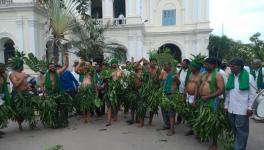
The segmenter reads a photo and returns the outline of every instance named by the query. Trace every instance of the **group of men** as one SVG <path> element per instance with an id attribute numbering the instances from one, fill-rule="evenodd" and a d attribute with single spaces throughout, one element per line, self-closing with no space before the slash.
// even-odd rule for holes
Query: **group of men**
<path id="1" fill-rule="evenodd" d="M 140 88 L 143 82 L 141 76 L 144 68 L 148 72 L 153 81 L 161 84 L 165 95 L 170 99 L 170 97 L 174 91 L 179 91 L 186 100 L 188 104 L 196 108 L 206 106 L 215 111 L 218 109 L 220 100 L 224 100 L 224 108 L 228 115 L 235 137 L 235 141 L 234 150 L 242 150 L 246 149 L 248 135 L 249 133 L 249 118 L 252 114 L 252 104 L 256 95 L 257 91 L 263 87 L 263 73 L 260 60 L 253 61 L 253 68 L 249 70 L 245 67 L 243 59 L 235 59 L 231 60 L 227 68 L 221 69 L 221 62 L 216 58 L 208 58 L 201 62 L 195 59 L 190 62 L 188 59 L 184 59 L 175 74 L 172 73 L 172 67 L 171 63 L 167 63 L 161 69 L 157 65 L 157 60 L 153 59 L 147 60 L 143 58 L 137 62 L 133 63 L 135 74 L 135 87 Z M 92 64 L 85 62 L 76 62 L 75 69 L 71 72 L 67 70 L 69 64 L 68 56 L 65 54 L 65 62 L 64 66 L 57 66 L 49 63 L 48 70 L 43 76 L 40 82 L 40 86 L 48 95 L 57 92 L 64 91 L 74 98 L 79 88 L 91 85 L 95 88 L 96 94 L 103 102 L 103 97 L 107 90 L 107 83 L 101 78 L 100 73 L 103 69 L 108 69 L 108 64 L 104 63 L 101 65 L 95 64 L 95 74 L 91 75 L 91 70 Z M 23 63 L 12 70 L 13 71 L 9 77 L 13 85 L 12 94 L 14 97 L 17 92 L 32 91 L 31 85 L 27 81 L 28 75 L 23 72 Z M 162 110 L 164 125 L 163 129 L 169 129 L 168 136 L 175 134 L 175 122 L 180 123 L 183 118 L 179 115 L 176 122 L 175 118 L 176 114 L 175 110 Z M 109 64 L 112 69 L 111 80 L 121 80 L 125 75 L 119 67 L 117 61 L 113 61 Z M 111 105 L 107 105 L 108 111 L 108 119 L 107 126 L 111 125 L 113 118 L 116 122 L 119 108 L 115 108 Z M 3 89 L 6 87 L 8 77 L 5 74 L 5 67 L 1 67 L 0 76 L 0 82 L 2 89 L 1 94 L 6 94 Z M 95 113 L 100 116 L 105 114 L 105 102 L 102 107 L 98 108 Z M 131 124 L 136 120 L 134 118 L 135 108 L 131 108 L 131 119 L 127 122 Z M 217 149 L 217 139 L 213 139 L 213 143 L 210 149 Z M 155 112 L 150 112 L 150 116 L 149 125 L 152 125 L 152 119 Z M 139 119 L 140 127 L 144 127 L 144 117 Z M 80 75 L 82 71 L 81 68 L 86 70 L 86 74 L 83 76 Z M 194 131 L 190 130 L 185 135 L 192 135 Z M 18 122 L 20 130 L 22 130 L 22 122 Z M 128 60 L 125 66 L 132 65 Z M 80 67 L 80 64 L 85 64 L 84 67 Z M 86 111 L 86 116 L 88 115 Z"/>

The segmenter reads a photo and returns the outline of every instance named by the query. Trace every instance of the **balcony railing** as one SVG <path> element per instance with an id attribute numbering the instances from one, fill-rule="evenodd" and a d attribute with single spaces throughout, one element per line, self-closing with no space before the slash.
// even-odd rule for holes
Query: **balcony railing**
<path id="1" fill-rule="evenodd" d="M 126 18 L 121 18 L 123 19 L 117 18 L 113 18 L 113 24 L 117 26 L 120 25 L 122 25 L 126 24 Z"/>
<path id="2" fill-rule="evenodd" d="M 13 4 L 13 0 L 0 0 L 0 5 L 6 5 Z"/>

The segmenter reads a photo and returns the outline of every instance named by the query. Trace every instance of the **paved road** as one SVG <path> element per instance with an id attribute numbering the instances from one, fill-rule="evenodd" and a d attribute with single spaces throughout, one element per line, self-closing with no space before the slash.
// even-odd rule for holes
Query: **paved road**
<path id="1" fill-rule="evenodd" d="M 59 144 L 64 146 L 64 150 L 136 150 L 206 150 L 209 144 L 202 144 L 197 142 L 194 137 L 185 137 L 184 132 L 189 129 L 182 125 L 177 126 L 176 131 L 176 135 L 172 137 L 166 137 L 166 131 L 157 131 L 157 128 L 162 127 L 161 117 L 156 116 L 154 121 L 155 125 L 154 127 L 139 128 L 135 125 L 128 126 L 122 118 L 120 122 L 116 123 L 109 127 L 105 127 L 105 117 L 88 124 L 83 124 L 78 117 L 71 118 L 69 127 L 62 129 L 50 129 L 44 128 L 39 125 L 37 129 L 33 131 L 29 130 L 27 126 L 25 126 L 25 130 L 21 133 L 18 132 L 17 127 L 15 123 L 10 123 L 9 127 L 3 130 L 8 134 L 2 139 L 0 139 L 0 150 L 44 150 L 46 147 Z M 248 150 L 264 150 L 264 124 L 251 121 L 251 131 L 248 146 Z"/>

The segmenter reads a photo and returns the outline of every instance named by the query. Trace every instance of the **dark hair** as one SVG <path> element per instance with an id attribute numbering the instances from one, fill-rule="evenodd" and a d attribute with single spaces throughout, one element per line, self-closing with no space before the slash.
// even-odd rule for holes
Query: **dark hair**
<path id="1" fill-rule="evenodd" d="M 243 69 L 244 65 L 244 60 L 240 58 L 235 58 L 231 60 L 229 64 L 231 65 L 240 66 L 241 66 L 241 69 Z"/>
<path id="2" fill-rule="evenodd" d="M 222 61 L 218 58 L 213 58 L 215 59 L 218 66 L 219 67 L 221 67 L 222 63 Z"/>
<path id="3" fill-rule="evenodd" d="M 183 63 L 184 61 L 188 66 L 190 64 L 190 60 L 188 59 L 183 59 Z"/>
<path id="4" fill-rule="evenodd" d="M 217 62 L 215 58 L 206 58 L 204 62 L 207 63 L 214 65 L 217 65 Z"/>
<path id="5" fill-rule="evenodd" d="M 80 62 L 76 61 L 73 63 L 73 67 L 77 67 L 77 66 L 79 63 Z"/>

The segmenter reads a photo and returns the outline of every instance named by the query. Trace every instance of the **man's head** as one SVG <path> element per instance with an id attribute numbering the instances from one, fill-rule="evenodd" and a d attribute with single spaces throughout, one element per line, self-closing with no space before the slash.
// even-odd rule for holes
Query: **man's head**
<path id="1" fill-rule="evenodd" d="M 171 71 L 172 64 L 169 62 L 168 62 L 164 64 L 164 71 L 168 72 L 167 73 Z"/>
<path id="2" fill-rule="evenodd" d="M 49 72 L 53 72 L 51 73 L 56 72 L 57 68 L 55 64 L 54 63 L 50 63 L 48 66 L 48 68 Z"/>
<path id="3" fill-rule="evenodd" d="M 6 68 L 5 64 L 1 63 L 0 64 L 0 73 L 1 75 L 5 73 L 6 69 Z"/>
<path id="4" fill-rule="evenodd" d="M 216 61 L 216 65 L 217 69 L 219 67 L 221 67 L 222 63 L 222 61 L 218 58 L 214 58 Z"/>
<path id="5" fill-rule="evenodd" d="M 205 58 L 204 64 L 205 70 L 210 72 L 211 71 L 212 71 L 216 68 L 217 64 L 217 62 L 215 58 L 207 58 L 206 60 Z"/>
<path id="6" fill-rule="evenodd" d="M 192 73 L 195 73 L 199 72 L 203 64 L 202 63 L 195 60 L 191 61 L 191 62 L 189 66 Z"/>
<path id="7" fill-rule="evenodd" d="M 181 65 L 183 69 L 187 69 L 189 64 L 190 64 L 190 61 L 188 59 L 184 59 L 181 64 Z"/>
<path id="8" fill-rule="evenodd" d="M 132 63 L 130 61 L 126 61 L 126 67 L 127 67 Z"/>
<path id="9" fill-rule="evenodd" d="M 151 58 L 150 61 L 150 67 L 154 68 L 155 66 L 156 68 L 157 63 L 157 59 L 153 58 Z"/>
<path id="10" fill-rule="evenodd" d="M 241 72 L 241 71 L 244 67 L 244 61 L 243 60 L 239 58 L 234 58 L 236 59 L 232 59 L 229 64 L 231 71 L 235 74 L 237 74 Z"/>
<path id="11" fill-rule="evenodd" d="M 96 72 L 100 72 L 101 70 L 101 68 L 99 64 L 97 63 L 96 62 L 95 67 Z"/>
<path id="12" fill-rule="evenodd" d="M 111 67 L 114 69 L 116 69 L 118 66 L 118 60 L 116 59 L 112 59 L 110 62 Z"/>
<path id="13" fill-rule="evenodd" d="M 260 59 L 254 59 L 252 65 L 253 68 L 255 69 L 259 69 L 261 67 L 261 63 L 262 63 Z"/>

